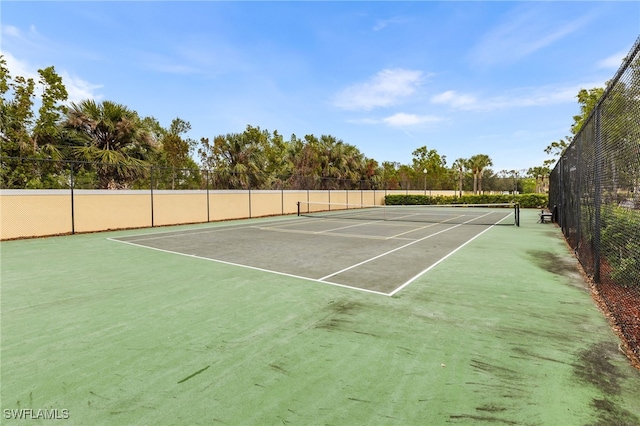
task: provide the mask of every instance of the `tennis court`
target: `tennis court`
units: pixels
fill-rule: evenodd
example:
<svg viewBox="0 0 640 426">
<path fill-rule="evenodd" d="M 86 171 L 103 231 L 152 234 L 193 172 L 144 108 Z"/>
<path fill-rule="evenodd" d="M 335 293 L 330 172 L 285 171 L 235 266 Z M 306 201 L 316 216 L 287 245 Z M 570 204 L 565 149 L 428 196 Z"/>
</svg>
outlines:
<svg viewBox="0 0 640 426">
<path fill-rule="evenodd" d="M 387 295 L 393 295 L 493 226 L 516 223 L 517 206 L 509 205 L 443 206 L 399 206 L 389 207 L 334 204 L 312 203 L 299 203 L 299 216 L 266 221 L 253 225 L 233 225 L 207 230 L 170 232 L 148 235 L 144 234 L 113 239 L 120 242 L 167 252 L 280 274 Z"/>
<path fill-rule="evenodd" d="M 443 217 L 437 223 L 344 218 L 292 216 L 2 242 L 1 249 L 1 400 L 3 425 L 53 424 L 86 425 L 277 425 L 290 424 L 319 425 L 486 425 L 640 425 L 640 373 L 620 351 L 620 341 L 595 303 L 557 226 L 537 223 L 539 211 L 524 210 L 518 228 L 509 210 L 498 225 L 474 225 Z"/>
</svg>

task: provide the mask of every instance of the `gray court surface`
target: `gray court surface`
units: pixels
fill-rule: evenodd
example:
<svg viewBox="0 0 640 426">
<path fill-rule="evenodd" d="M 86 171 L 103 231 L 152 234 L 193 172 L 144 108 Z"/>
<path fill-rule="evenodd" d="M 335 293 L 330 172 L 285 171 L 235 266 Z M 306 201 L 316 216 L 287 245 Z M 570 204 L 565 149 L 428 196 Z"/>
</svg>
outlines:
<svg viewBox="0 0 640 426">
<path fill-rule="evenodd" d="M 421 223 L 394 221 L 307 218 L 303 217 L 290 217 L 251 225 L 234 225 L 195 230 L 138 235 L 113 239 L 120 242 L 158 250 L 280 274 L 387 295 L 393 295 L 478 236 L 490 229 L 491 225 L 473 225 L 442 223 Z"/>
</svg>

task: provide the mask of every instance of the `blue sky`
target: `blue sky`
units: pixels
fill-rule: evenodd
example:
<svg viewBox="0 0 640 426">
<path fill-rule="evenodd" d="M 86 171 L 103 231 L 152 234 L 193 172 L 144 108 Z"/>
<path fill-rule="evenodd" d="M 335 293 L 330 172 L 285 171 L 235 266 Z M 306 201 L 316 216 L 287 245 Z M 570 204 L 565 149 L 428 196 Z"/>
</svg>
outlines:
<svg viewBox="0 0 640 426">
<path fill-rule="evenodd" d="M 482 153 L 491 156 L 495 171 L 539 167 L 548 156 L 542 151 L 551 142 L 568 135 L 573 116 L 579 112 L 575 96 L 581 88 L 602 87 L 612 77 L 640 33 L 640 2 L 507 2 L 503 1 L 445 2 L 425 1 L 403 2 L 208 2 L 133 1 L 129 2 L 1 2 L 1 49 L 12 75 L 37 77 L 37 69 L 53 65 L 68 89 L 71 102 L 89 98 L 119 102 L 145 116 L 155 116 L 166 128 L 175 116 L 191 122 L 193 139 L 243 131 L 248 124 L 281 133 L 284 137 L 329 134 L 358 147 L 368 158 L 410 164 L 413 150 L 424 145 L 447 157 L 448 166 L 457 158 Z"/>
</svg>

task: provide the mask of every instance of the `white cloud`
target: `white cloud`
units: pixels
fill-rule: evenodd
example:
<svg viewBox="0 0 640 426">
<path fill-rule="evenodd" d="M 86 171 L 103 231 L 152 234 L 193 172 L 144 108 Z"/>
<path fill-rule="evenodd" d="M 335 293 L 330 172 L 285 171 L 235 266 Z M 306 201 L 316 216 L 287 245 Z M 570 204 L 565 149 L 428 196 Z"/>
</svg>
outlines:
<svg viewBox="0 0 640 426">
<path fill-rule="evenodd" d="M 2 36 L 2 44 L 4 49 L 9 49 L 15 51 L 30 50 L 32 51 L 42 49 L 42 46 L 48 44 L 48 40 L 41 36 L 35 26 L 31 25 L 26 32 L 17 27 L 9 25 L 2 25 L 0 28 L 0 33 Z"/>
<path fill-rule="evenodd" d="M 352 124 L 365 125 L 376 125 L 383 124 L 392 127 L 413 127 L 428 124 L 437 123 L 445 120 L 441 117 L 430 115 L 420 115 L 400 112 L 380 119 L 371 118 L 351 119 L 346 121 Z"/>
<path fill-rule="evenodd" d="M 103 96 L 95 92 L 104 86 L 101 85 L 93 84 L 79 78 L 70 75 L 66 72 L 61 72 L 60 74 L 68 94 L 68 102 L 74 102 L 76 103 L 87 99 L 100 100 Z"/>
<path fill-rule="evenodd" d="M 347 119 L 346 122 L 351 124 L 364 125 L 370 125 L 379 124 L 381 120 L 377 120 L 372 118 L 363 118 L 359 119 Z"/>
<path fill-rule="evenodd" d="M 403 24 L 404 23 L 408 22 L 408 18 L 398 17 L 393 17 L 395 18 L 383 19 L 377 20 L 376 23 L 373 28 L 374 31 L 379 31 L 391 25 Z"/>
<path fill-rule="evenodd" d="M 477 104 L 477 100 L 474 96 L 463 94 L 458 94 L 456 91 L 450 90 L 437 95 L 433 96 L 431 100 L 433 103 L 440 104 L 447 104 L 454 108 L 464 109 L 468 107 L 471 107 Z"/>
<path fill-rule="evenodd" d="M 9 52 L 4 51 L 0 51 L 4 58 L 11 78 L 15 78 L 17 76 L 21 76 L 27 79 L 31 78 L 35 81 L 38 81 L 39 75 L 36 70 L 25 61 L 20 60 L 14 56 Z"/>
<path fill-rule="evenodd" d="M 620 67 L 628 52 L 626 49 L 625 51 L 621 51 L 614 54 L 598 62 L 597 66 L 601 69 L 612 69 L 616 70 Z"/>
<path fill-rule="evenodd" d="M 505 94 L 483 98 L 477 95 L 459 93 L 453 90 L 446 91 L 430 98 L 432 103 L 446 105 L 455 110 L 484 112 L 527 107 L 536 107 L 566 103 L 577 103 L 576 97 L 579 91 L 584 88 L 602 87 L 602 83 L 595 83 L 591 82 L 566 86 L 545 86 L 534 88 L 527 88 L 517 89 Z"/>
<path fill-rule="evenodd" d="M 393 115 L 382 119 L 382 122 L 390 126 L 395 127 L 401 127 L 414 126 L 423 124 L 434 123 L 442 121 L 440 117 L 428 115 L 421 115 L 402 113 L 397 113 Z"/>
<path fill-rule="evenodd" d="M 485 35 L 471 53 L 471 61 L 480 65 L 492 65 L 498 63 L 509 63 L 514 62 L 550 45 L 586 26 L 596 15 L 592 12 L 580 16 L 567 18 L 555 17 L 549 14 L 549 9 L 537 7 L 525 6 L 517 7 L 503 18 L 503 22 L 495 27 Z"/>
<path fill-rule="evenodd" d="M 423 74 L 421 71 L 400 69 L 386 69 L 379 72 L 368 80 L 361 83 L 357 83 L 346 88 L 334 96 L 334 105 L 342 109 L 351 110 L 363 110 L 368 111 L 375 108 L 392 106 L 397 104 L 402 100 L 407 98 L 414 94 L 422 82 L 423 78 Z"/>
<path fill-rule="evenodd" d="M 2 26 L 2 28 L 1 32 L 4 36 L 15 37 L 20 37 L 21 35 L 20 30 L 16 27 L 8 25 L 4 26 Z"/>
<path fill-rule="evenodd" d="M 68 93 L 68 102 L 78 102 L 85 99 L 93 99 L 97 100 L 103 97 L 95 92 L 103 85 L 92 84 L 78 77 L 73 76 L 65 71 L 55 70 L 62 79 L 62 82 Z M 36 84 L 36 88 L 35 93 L 38 98 L 41 94 L 42 90 L 38 82 L 40 78 L 36 67 L 13 56 L 10 52 L 0 51 L 6 62 L 12 80 L 17 76 L 21 76 L 28 79 L 33 79 Z"/>
</svg>

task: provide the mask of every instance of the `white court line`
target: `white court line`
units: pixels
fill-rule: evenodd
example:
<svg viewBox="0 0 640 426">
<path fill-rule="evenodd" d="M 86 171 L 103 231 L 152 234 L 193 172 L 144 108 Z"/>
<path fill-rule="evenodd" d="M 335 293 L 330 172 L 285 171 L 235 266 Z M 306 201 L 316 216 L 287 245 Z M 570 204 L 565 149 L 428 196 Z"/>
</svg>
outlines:
<svg viewBox="0 0 640 426">
<path fill-rule="evenodd" d="M 316 234 L 330 233 L 334 231 L 356 227 L 361 226 L 377 223 L 384 222 L 381 220 L 376 220 L 372 221 L 361 223 L 344 226 L 336 228 L 329 229 L 321 231 L 316 231 Z"/>
<path fill-rule="evenodd" d="M 484 230 L 471 238 L 437 261 L 419 273 L 391 292 L 388 296 L 392 296 L 404 288 L 423 275 L 431 270 L 458 251 L 484 233 L 496 225 L 491 225 L 490 227 Z"/>
<path fill-rule="evenodd" d="M 108 240 L 143 248 L 209 261 L 269 273 L 316 282 L 368 293 L 387 296 L 392 296 L 429 271 L 469 243 L 495 226 L 493 225 L 476 235 L 412 278 L 394 290 L 390 293 L 386 293 L 373 290 L 326 281 L 326 279 L 345 271 L 361 265 L 431 237 L 448 231 L 478 219 L 489 214 L 487 214 L 470 220 L 430 235 L 372 258 L 319 279 L 312 278 L 246 265 L 215 259 L 157 248 L 122 240 L 116 239 L 121 237 L 106 238 Z M 234 225 L 223 226 L 213 230 L 205 230 L 204 233 L 219 230 L 225 230 L 255 228 L 255 225 L 238 226 Z M 164 238 L 171 237 L 176 235 L 164 235 L 159 238 Z M 512 215 L 510 215 L 495 223 L 498 224 Z M 149 233 L 147 234 L 139 234 L 139 236 L 154 235 L 158 235 Z M 174 234 L 178 231 L 171 231 L 163 234 Z M 338 236 L 343 236 L 347 234 L 334 234 Z M 281 221 L 284 219 L 272 220 L 275 221 Z M 143 241 L 148 239 L 142 239 L 137 241 Z M 313 219 L 310 221 L 317 221 L 317 219 Z M 178 236 L 186 235 L 188 234 L 177 235 Z"/>
<path fill-rule="evenodd" d="M 335 233 L 324 231 L 312 231 L 289 229 L 284 229 L 276 227 L 260 227 L 254 226 L 253 228 L 265 231 L 274 232 L 290 233 L 308 235 L 319 235 L 336 237 L 349 238 L 373 239 L 376 240 L 388 240 L 390 237 L 373 235 L 359 234 Z M 400 239 L 413 241 L 416 238 L 398 238 Z"/>
<path fill-rule="evenodd" d="M 451 227 L 435 233 L 416 240 L 381 254 L 365 260 L 333 273 L 321 278 L 320 277 L 320 281 L 330 278 L 334 276 L 352 269 L 380 258 L 397 251 L 432 237 L 443 233 L 456 228 L 472 221 L 480 218 L 489 214 L 488 213 L 484 215 L 479 217 Z"/>
<path fill-rule="evenodd" d="M 417 228 L 412 229 L 404 232 L 387 237 L 387 239 L 393 239 L 401 236 L 407 234 L 421 230 L 431 227 L 446 223 L 446 221 L 442 221 L 444 222 L 438 222 L 427 225 Z"/>
<path fill-rule="evenodd" d="M 393 296 L 398 292 L 403 289 L 417 279 L 434 268 L 448 258 L 468 244 L 483 234 L 488 231 L 501 222 L 512 215 L 509 215 L 499 221 L 495 224 L 484 230 L 471 238 L 440 259 L 433 264 L 416 275 L 394 290 L 388 296 Z"/>
<path fill-rule="evenodd" d="M 225 231 L 229 231 L 247 229 L 256 227 L 256 224 L 238 224 L 236 223 L 222 224 L 222 222 L 211 222 L 207 225 L 211 225 L 213 229 L 211 227 L 191 229 L 167 231 L 163 232 L 137 234 L 129 236 L 115 237 L 109 237 L 106 239 L 118 241 L 117 238 L 132 238 L 138 241 L 144 241 L 158 239 L 187 236 Z M 262 220 L 265 222 L 287 222 L 295 223 L 291 216 L 283 218 L 267 220 L 263 218 L 243 219 L 244 220 Z M 148 237 L 149 238 L 137 238 L 140 237 Z M 314 219 L 310 219 L 309 221 L 314 221 Z M 174 225 L 177 226 L 185 226 L 183 225 Z"/>
<path fill-rule="evenodd" d="M 368 289 L 350 286 L 342 284 L 330 282 L 292 274 L 241 264 L 210 258 L 189 254 L 167 250 L 115 239 L 107 238 L 109 240 L 134 246 L 158 251 L 166 253 L 178 255 L 196 259 L 214 262 L 232 266 L 244 268 L 293 278 L 302 279 L 307 281 L 318 282 L 344 288 L 385 296 L 390 296 L 390 294 Z"/>
</svg>

